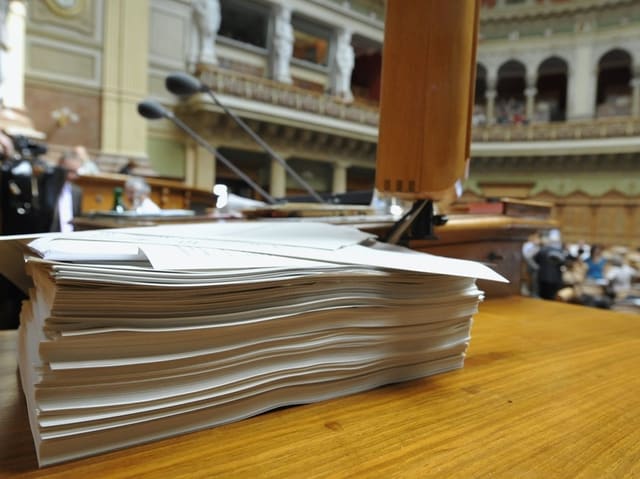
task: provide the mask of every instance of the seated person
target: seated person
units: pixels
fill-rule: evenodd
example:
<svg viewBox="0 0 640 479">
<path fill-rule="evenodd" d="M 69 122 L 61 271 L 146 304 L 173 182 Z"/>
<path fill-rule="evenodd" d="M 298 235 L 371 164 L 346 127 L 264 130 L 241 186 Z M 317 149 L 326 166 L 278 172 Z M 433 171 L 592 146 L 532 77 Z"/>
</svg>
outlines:
<svg viewBox="0 0 640 479">
<path fill-rule="evenodd" d="M 161 211 L 160 207 L 153 202 L 149 196 L 151 189 L 144 179 L 140 177 L 130 177 L 125 184 L 125 195 L 130 205 L 130 209 L 141 214 L 151 214 L 158 213 Z"/>
<path fill-rule="evenodd" d="M 99 168 L 96 163 L 92 160 L 85 147 L 80 145 L 76 145 L 72 150 L 75 155 L 81 160 L 82 164 L 78 170 L 78 174 L 87 175 L 91 175 L 100 173 Z"/>
<path fill-rule="evenodd" d="M 138 166 L 135 160 L 129 160 L 127 163 L 118 170 L 118 173 L 123 174 L 129 175 L 132 174 L 134 169 Z"/>
<path fill-rule="evenodd" d="M 558 291 L 564 286 L 562 273 L 562 269 L 566 262 L 566 254 L 562 247 L 560 232 L 557 230 L 551 230 L 547 236 L 542 241 L 542 246 L 533 257 L 533 261 L 538 265 L 538 292 L 541 299 L 552 300 L 556 299 Z"/>
<path fill-rule="evenodd" d="M 601 248 L 597 245 L 593 245 L 591 248 L 590 256 L 585 262 L 587 266 L 586 279 L 595 282 L 599 282 L 604 280 L 604 271 L 606 260 L 602 255 Z"/>
<path fill-rule="evenodd" d="M 63 175 L 61 179 L 62 183 L 55 187 L 55 198 L 53 206 L 53 212 L 50 231 L 59 232 L 67 232 L 74 230 L 72 222 L 73 218 L 81 214 L 82 200 L 82 190 L 72 182 L 78 177 L 78 171 L 82 167 L 83 161 L 81 157 L 73 150 L 68 150 L 63 153 L 58 162 L 58 167 Z"/>
<path fill-rule="evenodd" d="M 609 282 L 609 285 L 615 298 L 622 299 L 628 296 L 632 288 L 632 281 L 639 273 L 627 263 L 619 256 L 614 256 L 611 260 L 611 266 L 606 273 L 606 278 Z"/>
</svg>

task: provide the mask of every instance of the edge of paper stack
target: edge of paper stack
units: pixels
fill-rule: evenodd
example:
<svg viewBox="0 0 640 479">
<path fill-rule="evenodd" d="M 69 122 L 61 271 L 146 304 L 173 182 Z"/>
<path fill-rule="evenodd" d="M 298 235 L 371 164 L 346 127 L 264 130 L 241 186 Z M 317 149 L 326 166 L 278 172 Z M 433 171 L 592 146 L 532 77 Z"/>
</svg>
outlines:
<svg viewBox="0 0 640 479">
<path fill-rule="evenodd" d="M 239 420 L 282 406 L 319 401 L 459 368 L 463 365 L 473 317 L 483 296 L 474 279 L 506 280 L 480 263 L 434 256 L 376 242 L 373 237 L 354 228 L 317 223 L 262 222 L 179 225 L 47 235 L 30 242 L 26 250 L 26 270 L 34 283 L 23 306 L 19 336 L 19 367 L 39 464 L 44 466 Z M 4 252 L 9 243 L 0 244 Z"/>
</svg>

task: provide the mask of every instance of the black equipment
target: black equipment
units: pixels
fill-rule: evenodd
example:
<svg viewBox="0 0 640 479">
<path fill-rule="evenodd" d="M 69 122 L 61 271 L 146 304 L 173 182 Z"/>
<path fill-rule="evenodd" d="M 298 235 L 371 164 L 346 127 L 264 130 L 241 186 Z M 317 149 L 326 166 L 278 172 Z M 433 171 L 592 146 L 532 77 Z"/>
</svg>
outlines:
<svg viewBox="0 0 640 479">
<path fill-rule="evenodd" d="M 47 146 L 22 136 L 14 136 L 12 139 L 16 153 L 10 157 L 2 157 L 0 168 L 0 234 L 7 235 L 46 232 L 50 229 L 57 194 L 64 181 L 64 172 L 57 168 L 52 167 L 42 160 L 41 156 L 47 152 Z"/>
</svg>

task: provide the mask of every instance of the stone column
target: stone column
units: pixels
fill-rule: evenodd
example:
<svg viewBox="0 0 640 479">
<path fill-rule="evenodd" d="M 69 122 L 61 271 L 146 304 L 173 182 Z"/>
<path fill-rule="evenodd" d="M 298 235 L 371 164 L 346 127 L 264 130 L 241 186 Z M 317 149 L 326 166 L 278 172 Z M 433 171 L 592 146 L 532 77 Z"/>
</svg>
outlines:
<svg viewBox="0 0 640 479">
<path fill-rule="evenodd" d="M 217 65 L 218 63 L 215 48 L 217 34 L 220 26 L 221 18 L 220 4 L 218 0 L 192 0 L 192 16 L 194 28 L 191 29 L 191 45 L 192 51 L 191 60 L 194 65 L 201 64 Z"/>
<path fill-rule="evenodd" d="M 110 0 L 104 3 L 104 51 L 102 68 L 103 74 L 101 148 L 103 152 L 138 157 L 146 156 L 147 121 L 137 113 L 137 103 L 147 95 L 148 72 L 149 0 Z"/>
<path fill-rule="evenodd" d="M 290 62 L 292 57 L 294 36 L 293 35 L 293 28 L 291 24 L 291 8 L 285 5 L 274 5 L 274 27 L 270 55 L 270 65 L 271 75 L 274 80 L 284 83 L 292 84 L 292 80 L 290 72 Z"/>
<path fill-rule="evenodd" d="M 351 44 L 352 32 L 347 29 L 341 29 L 337 32 L 336 41 L 336 45 L 331 76 L 331 90 L 332 94 L 339 97 L 348 102 L 353 101 L 353 95 L 351 89 L 351 78 L 355 62 L 355 55 L 354 50 Z"/>
<path fill-rule="evenodd" d="M 494 89 L 487 89 L 485 93 L 486 103 L 486 117 L 487 125 L 491 125 L 495 123 L 495 100 L 497 96 L 497 91 Z"/>
<path fill-rule="evenodd" d="M 347 193 L 347 171 L 349 166 L 347 163 L 338 161 L 333 164 L 333 171 L 332 192 L 336 194 Z"/>
<path fill-rule="evenodd" d="M 24 76 L 25 54 L 25 37 L 26 7 L 24 3 L 19 1 L 0 0 L 0 98 L 5 107 L 20 110 L 24 110 Z"/>
<path fill-rule="evenodd" d="M 211 191 L 216 181 L 216 161 L 209 151 L 198 145 L 190 139 L 187 143 L 187 147 L 185 163 L 185 183 L 190 186 Z"/>
<path fill-rule="evenodd" d="M 630 83 L 632 90 L 631 113 L 631 117 L 640 117 L 640 76 L 636 75 L 631 81 Z"/>
<path fill-rule="evenodd" d="M 596 97 L 598 72 L 597 65 L 594 66 L 592 62 L 592 47 L 590 43 L 586 42 L 576 46 L 572 59 L 572 63 L 569 67 L 567 85 L 568 102 L 567 109 L 567 117 L 569 120 L 592 119 L 595 115 Z"/>
<path fill-rule="evenodd" d="M 538 78 L 532 77 L 527 77 L 527 85 L 524 91 L 524 93 L 526 100 L 525 111 L 525 115 L 526 119 L 530 122 L 534 119 L 535 109 L 535 97 L 537 93 L 536 83 Z"/>
<path fill-rule="evenodd" d="M 286 196 L 286 172 L 283 166 L 279 162 L 274 159 L 271 159 L 269 194 L 275 198 L 282 198 Z"/>
<path fill-rule="evenodd" d="M 13 127 L 21 129 L 23 133 L 37 138 L 44 137 L 43 133 L 36 131 L 33 127 L 33 123 L 25 110 L 24 97 L 25 47 L 25 40 L 27 9 L 25 2 L 17 0 L 0 0 L 0 128 L 9 130 Z"/>
</svg>

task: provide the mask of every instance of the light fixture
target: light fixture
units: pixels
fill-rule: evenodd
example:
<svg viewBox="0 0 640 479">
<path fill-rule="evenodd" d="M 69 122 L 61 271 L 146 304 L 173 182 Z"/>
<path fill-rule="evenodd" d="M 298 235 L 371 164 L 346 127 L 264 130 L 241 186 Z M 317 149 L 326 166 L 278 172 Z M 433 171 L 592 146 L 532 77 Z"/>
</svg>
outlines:
<svg viewBox="0 0 640 479">
<path fill-rule="evenodd" d="M 66 126 L 70 123 L 74 123 L 74 124 L 79 122 L 79 115 L 71 110 L 68 106 L 64 106 L 51 112 L 51 116 L 55 121 L 58 127 L 62 128 Z"/>
</svg>

